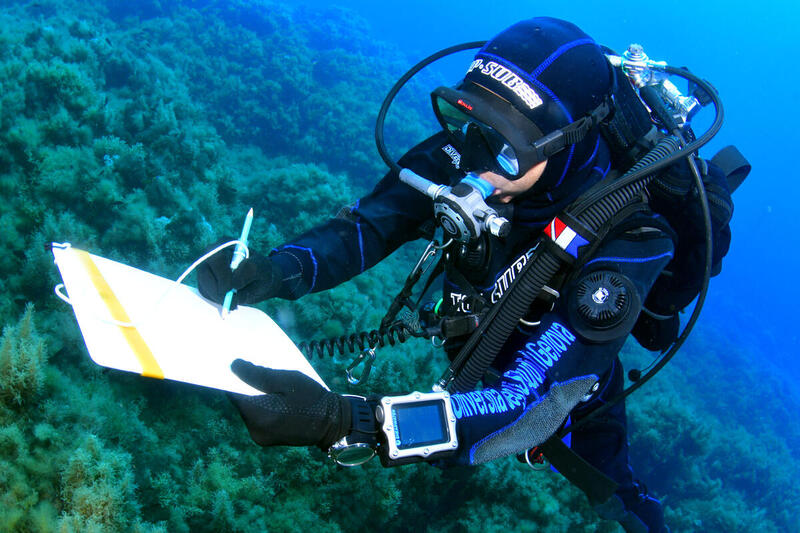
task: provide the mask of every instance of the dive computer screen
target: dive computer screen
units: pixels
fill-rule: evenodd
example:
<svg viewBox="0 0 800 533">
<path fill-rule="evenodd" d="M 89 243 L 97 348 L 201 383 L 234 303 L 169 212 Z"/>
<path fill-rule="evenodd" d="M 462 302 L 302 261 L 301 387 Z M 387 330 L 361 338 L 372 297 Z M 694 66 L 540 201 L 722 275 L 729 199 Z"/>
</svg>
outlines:
<svg viewBox="0 0 800 533">
<path fill-rule="evenodd" d="M 397 449 L 402 450 L 444 443 L 450 440 L 443 400 L 432 400 L 414 403 L 393 405 L 392 410 L 392 415 L 395 431 L 395 440 Z"/>
</svg>

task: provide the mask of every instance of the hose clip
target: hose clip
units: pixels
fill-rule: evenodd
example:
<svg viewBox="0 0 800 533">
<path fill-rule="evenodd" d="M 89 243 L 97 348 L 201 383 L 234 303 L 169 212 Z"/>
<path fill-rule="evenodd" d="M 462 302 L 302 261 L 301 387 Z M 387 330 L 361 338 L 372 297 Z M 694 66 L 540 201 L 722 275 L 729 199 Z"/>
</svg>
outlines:
<svg viewBox="0 0 800 533">
<path fill-rule="evenodd" d="M 359 385 L 364 383 L 368 377 L 375 359 L 375 348 L 368 348 L 361 351 L 359 354 L 351 363 L 347 368 L 345 372 L 348 383 L 352 385 Z M 356 375 L 354 370 L 363 363 L 363 367 L 359 375 Z"/>
</svg>

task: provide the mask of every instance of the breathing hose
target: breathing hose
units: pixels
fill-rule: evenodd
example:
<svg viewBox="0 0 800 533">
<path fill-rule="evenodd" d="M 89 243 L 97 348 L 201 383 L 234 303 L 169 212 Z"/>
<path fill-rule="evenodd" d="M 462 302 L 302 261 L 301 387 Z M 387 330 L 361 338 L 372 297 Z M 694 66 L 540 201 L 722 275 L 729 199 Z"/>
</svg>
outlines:
<svg viewBox="0 0 800 533">
<path fill-rule="evenodd" d="M 566 211 L 577 219 L 588 228 L 594 232 L 600 229 L 607 220 L 641 194 L 642 191 L 654 177 L 649 168 L 656 162 L 667 157 L 681 148 L 680 141 L 675 137 L 665 137 L 643 157 L 620 179 L 624 179 L 628 175 L 644 169 L 649 170 L 641 178 L 615 190 L 613 194 L 603 196 L 593 204 L 583 207 L 583 201 L 573 208 Z M 602 188 L 606 188 L 605 184 L 597 184 Z"/>
</svg>

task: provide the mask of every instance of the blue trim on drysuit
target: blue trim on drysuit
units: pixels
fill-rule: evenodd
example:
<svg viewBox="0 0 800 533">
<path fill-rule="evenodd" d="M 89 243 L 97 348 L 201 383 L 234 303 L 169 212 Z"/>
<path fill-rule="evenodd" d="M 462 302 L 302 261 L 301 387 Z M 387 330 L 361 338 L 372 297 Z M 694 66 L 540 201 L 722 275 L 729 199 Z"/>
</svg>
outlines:
<svg viewBox="0 0 800 533">
<path fill-rule="evenodd" d="M 588 44 L 596 45 L 594 40 L 590 38 L 582 38 L 562 45 L 549 56 L 536 68 L 530 74 L 533 78 L 537 77 L 557 59 L 567 51 L 577 46 Z"/>
<path fill-rule="evenodd" d="M 670 258 L 674 257 L 674 251 L 669 251 L 650 257 L 598 257 L 587 262 L 586 261 L 586 266 L 599 262 L 618 263 L 641 263 L 658 260 L 665 258 Z"/>
<path fill-rule="evenodd" d="M 594 162 L 595 158 L 597 155 L 600 144 L 600 140 L 599 135 L 592 152 L 586 162 L 579 166 L 576 170 L 576 173 L 584 169 Z"/>
</svg>

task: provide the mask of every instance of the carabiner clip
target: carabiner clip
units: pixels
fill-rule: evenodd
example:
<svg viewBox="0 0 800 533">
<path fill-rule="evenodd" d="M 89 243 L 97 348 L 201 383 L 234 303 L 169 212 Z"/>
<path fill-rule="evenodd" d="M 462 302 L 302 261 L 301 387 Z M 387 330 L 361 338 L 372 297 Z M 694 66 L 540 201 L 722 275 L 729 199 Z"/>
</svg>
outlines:
<svg viewBox="0 0 800 533">
<path fill-rule="evenodd" d="M 359 385 L 366 381 L 368 377 L 375 358 L 375 348 L 367 348 L 361 352 L 352 362 L 345 371 L 348 383 L 352 385 Z M 357 378 L 352 371 L 362 364 L 363 362 L 364 366 L 359 376 Z"/>
<path fill-rule="evenodd" d="M 432 239 L 428 244 L 425 250 L 420 257 L 408 277 L 408 279 L 414 279 L 415 282 L 426 272 L 432 263 L 432 261 L 440 252 L 442 248 L 438 246 L 438 242 Z"/>
<path fill-rule="evenodd" d="M 545 470 L 549 468 L 550 464 L 538 447 L 535 446 L 529 449 L 524 452 L 524 459 L 528 466 L 534 470 L 539 471 Z"/>
</svg>

